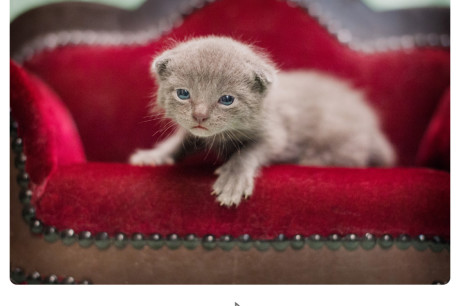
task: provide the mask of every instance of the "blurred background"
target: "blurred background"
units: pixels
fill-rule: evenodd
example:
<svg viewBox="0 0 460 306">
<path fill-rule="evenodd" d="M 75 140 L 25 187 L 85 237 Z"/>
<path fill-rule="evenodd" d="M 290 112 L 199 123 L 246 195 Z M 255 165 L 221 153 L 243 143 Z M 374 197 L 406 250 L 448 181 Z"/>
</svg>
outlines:
<svg viewBox="0 0 460 306">
<path fill-rule="evenodd" d="M 126 9 L 134 9 L 140 6 L 146 0 L 10 0 L 10 21 L 26 11 L 33 8 L 51 3 L 71 1 L 88 2 L 94 2 L 111 5 Z M 361 0 L 373 10 L 380 11 L 421 7 L 450 7 L 450 0 Z"/>
</svg>

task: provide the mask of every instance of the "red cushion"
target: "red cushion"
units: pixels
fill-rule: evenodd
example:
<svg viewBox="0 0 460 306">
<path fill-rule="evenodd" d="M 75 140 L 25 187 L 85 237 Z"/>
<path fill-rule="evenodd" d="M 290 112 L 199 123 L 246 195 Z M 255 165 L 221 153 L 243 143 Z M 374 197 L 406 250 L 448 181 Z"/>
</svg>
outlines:
<svg viewBox="0 0 460 306">
<path fill-rule="evenodd" d="M 266 168 L 256 182 L 256 191 L 251 200 L 231 209 L 221 207 L 209 193 L 214 177 L 211 166 L 200 165 L 148 167 L 133 167 L 125 164 L 89 163 L 80 165 L 62 167 L 51 176 L 45 193 L 38 203 L 37 214 L 43 222 L 62 228 L 72 228 L 77 232 L 82 230 L 132 233 L 136 232 L 185 235 L 192 233 L 201 237 L 207 234 L 221 235 L 229 234 L 235 237 L 248 232 L 254 239 L 272 239 L 282 233 L 289 237 L 297 234 L 308 235 L 314 234 L 327 235 L 334 233 L 342 235 L 353 233 L 360 235 L 370 232 L 376 235 L 390 234 L 395 236 L 404 233 L 411 235 L 423 234 L 449 236 L 449 173 L 425 169 L 356 169 L 304 167 L 291 165 L 279 165 Z"/>
<path fill-rule="evenodd" d="M 341 44 L 301 8 L 294 8 L 281 1 L 269 0 L 222 0 L 208 5 L 186 18 L 181 26 L 157 40 L 138 46 L 65 46 L 37 54 L 23 64 L 24 70 L 13 64 L 11 70 L 12 113 L 18 122 L 28 158 L 27 167 L 34 184 L 37 216 L 47 224 L 78 230 L 141 232 L 213 234 L 249 234 L 255 237 L 267 238 L 279 234 L 381 233 L 436 234 L 449 236 L 449 173 L 425 169 L 358 169 L 312 168 L 289 165 L 267 167 L 256 183 L 255 196 L 235 210 L 219 207 L 210 194 L 212 182 L 211 167 L 202 163 L 153 168 L 140 168 L 122 164 L 136 148 L 150 146 L 168 132 L 161 133 L 164 122 L 149 119 L 147 106 L 156 87 L 148 72 L 152 56 L 169 45 L 172 38 L 178 40 L 208 34 L 233 36 L 266 49 L 281 69 L 319 69 L 343 78 L 365 92 L 381 119 L 383 127 L 399 154 L 399 166 L 434 166 L 427 158 L 416 158 L 419 150 L 431 151 L 425 156 L 433 156 L 438 137 L 443 139 L 443 153 L 449 146 L 444 137 L 448 124 L 441 130 L 432 128 L 427 132 L 437 136 L 424 136 L 441 99 L 450 83 L 450 55 L 448 50 L 437 48 L 412 49 L 372 54 L 356 52 Z"/>
<path fill-rule="evenodd" d="M 450 170 L 450 89 L 447 89 L 432 119 L 422 140 L 417 157 L 417 164 L 419 165 L 442 169 Z"/>
<path fill-rule="evenodd" d="M 24 142 L 24 152 L 27 157 L 27 170 L 34 183 L 41 184 L 46 178 L 57 166 L 85 161 L 84 150 L 72 117 L 66 108 L 52 90 L 35 77 L 30 75 L 14 63 L 10 63 L 10 69 L 11 77 L 10 81 L 11 99 L 11 106 L 14 117 L 19 123 L 19 132 Z"/>
</svg>

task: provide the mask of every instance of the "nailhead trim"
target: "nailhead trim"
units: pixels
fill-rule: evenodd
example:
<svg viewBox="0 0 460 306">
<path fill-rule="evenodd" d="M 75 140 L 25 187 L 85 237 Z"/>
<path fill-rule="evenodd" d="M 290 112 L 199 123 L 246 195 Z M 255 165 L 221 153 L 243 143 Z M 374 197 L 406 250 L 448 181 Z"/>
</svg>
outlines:
<svg viewBox="0 0 460 306">
<path fill-rule="evenodd" d="M 29 183 L 29 176 L 22 167 L 18 176 L 22 178 L 18 183 L 21 188 L 19 197 L 23 206 L 22 215 L 24 220 L 29 224 L 31 232 L 38 235 L 43 235 L 45 241 L 52 243 L 61 240 L 64 245 L 73 245 L 76 241 L 83 249 L 94 245 L 102 250 L 109 248 L 112 244 L 120 250 L 129 244 L 136 249 L 142 249 L 146 246 L 155 250 L 160 249 L 165 245 L 170 249 L 174 250 L 182 246 L 193 251 L 200 243 L 204 249 L 211 250 L 218 248 L 228 251 L 236 246 L 243 251 L 249 250 L 253 247 L 260 251 L 266 251 L 271 247 L 277 251 L 285 251 L 289 246 L 294 250 L 300 250 L 306 245 L 315 250 L 321 249 L 324 245 L 331 250 L 339 250 L 342 246 L 347 250 L 356 250 L 359 246 L 366 250 L 372 250 L 377 244 L 383 249 L 390 249 L 394 245 L 401 250 L 406 250 L 411 246 L 417 250 L 422 251 L 428 248 L 435 252 L 440 252 L 444 249 L 450 252 L 450 242 L 444 240 L 438 236 L 434 236 L 429 239 L 423 234 L 413 237 L 403 234 L 394 239 L 391 235 L 386 234 L 378 238 L 369 233 L 361 237 L 354 234 L 349 234 L 343 237 L 337 234 L 333 234 L 326 237 L 317 234 L 306 237 L 299 234 L 289 239 L 283 234 L 279 234 L 274 240 L 253 240 L 249 234 L 244 234 L 235 239 L 230 235 L 222 235 L 217 239 L 212 233 L 200 238 L 193 234 L 189 234 L 183 237 L 173 233 L 164 238 L 160 234 L 156 233 L 146 236 L 141 233 L 134 233 L 128 238 L 126 234 L 120 232 L 111 237 L 106 232 L 92 233 L 88 231 L 83 231 L 77 234 L 73 229 L 66 229 L 59 231 L 53 226 L 44 225 L 39 219 L 35 218 L 35 209 L 31 204 L 32 192 L 24 182 L 26 177 Z M 10 124 L 12 141 L 12 145 L 16 154 L 22 154 L 22 139 L 17 137 L 17 125 L 11 117 L 10 120 L 14 123 Z"/>
<path fill-rule="evenodd" d="M 58 239 L 59 241 L 59 231 L 53 226 L 48 226 L 44 228 L 43 234 L 45 241 L 52 243 L 57 241 Z"/>
<path fill-rule="evenodd" d="M 59 280 L 57 276 L 53 274 L 48 276 L 44 279 L 44 283 L 47 284 L 59 284 Z"/>
<path fill-rule="evenodd" d="M 143 234 L 139 233 L 134 233 L 131 237 L 131 245 L 136 249 L 143 249 L 146 244 L 146 242 Z"/>
<path fill-rule="evenodd" d="M 114 235 L 113 239 L 113 243 L 118 249 L 122 249 L 126 247 L 126 246 L 129 242 L 129 240 L 126 234 L 122 233 L 118 233 Z"/>
<path fill-rule="evenodd" d="M 167 236 L 165 242 L 166 246 L 173 250 L 178 249 L 181 245 L 182 243 L 181 238 L 176 234 L 174 233 Z"/>
<path fill-rule="evenodd" d="M 227 251 L 232 249 L 236 244 L 236 240 L 230 235 L 223 235 L 218 239 L 217 246 L 223 250 Z"/>
<path fill-rule="evenodd" d="M 110 237 L 107 232 L 100 232 L 96 234 L 94 243 L 99 249 L 103 250 L 109 248 L 111 244 L 111 240 Z"/>
<path fill-rule="evenodd" d="M 184 240 L 183 243 L 184 247 L 185 247 L 190 250 L 192 250 L 196 248 L 200 243 L 200 241 L 198 237 L 195 236 L 197 235 L 191 234 L 187 235 L 186 235 Z M 203 241 L 203 245 L 204 247 L 204 243 Z M 205 238 L 204 240 L 206 240 Z"/>
<path fill-rule="evenodd" d="M 217 244 L 216 238 L 213 235 L 209 234 L 207 235 L 205 235 L 202 240 L 202 244 L 203 248 L 207 249 L 208 250 L 212 250 L 216 248 Z"/>
<path fill-rule="evenodd" d="M 332 234 L 326 239 L 325 243 L 327 247 L 331 250 L 338 250 L 340 247 L 342 243 L 341 238 L 338 234 Z"/>
<path fill-rule="evenodd" d="M 126 234 L 118 233 L 111 238 L 106 232 L 99 233 L 95 236 L 99 238 L 96 243 L 86 238 L 82 238 L 78 235 L 69 236 L 69 230 L 60 231 L 60 237 L 64 245 L 73 245 L 76 240 L 81 247 L 86 248 L 94 244 L 101 250 L 107 249 L 112 245 L 120 249 L 124 248 L 129 244 L 136 249 L 143 249 L 146 245 L 151 249 L 157 250 L 165 246 L 170 249 L 174 250 L 179 248 L 183 245 L 186 249 L 193 250 L 200 245 L 207 250 L 213 250 L 218 248 L 228 251 L 236 247 L 243 251 L 249 250 L 253 247 L 260 251 L 267 251 L 270 247 L 277 251 L 285 251 L 289 246 L 294 250 L 299 250 L 307 246 L 314 250 L 318 250 L 325 247 L 333 251 L 343 248 L 349 251 L 357 250 L 360 247 L 365 250 L 372 250 L 377 245 L 384 250 L 391 249 L 394 245 L 401 250 L 406 250 L 411 247 L 419 251 L 423 251 L 429 248 L 435 252 L 440 252 L 445 249 L 450 252 L 450 243 L 442 240 L 439 236 L 434 236 L 429 240 L 420 241 L 405 234 L 400 235 L 397 239 L 393 239 L 390 235 L 384 235 L 378 238 L 368 239 L 366 236 L 360 237 L 354 234 L 350 234 L 342 237 L 336 234 L 331 235 L 328 237 L 317 235 L 313 235 L 309 237 L 299 238 L 302 235 L 296 235 L 290 239 L 280 240 L 278 237 L 271 240 L 250 240 L 239 239 L 226 241 L 220 238 L 218 239 L 213 235 L 206 235 L 202 239 L 192 234 L 187 235 L 182 238 L 175 234 L 170 235 L 166 238 L 160 238 L 152 239 L 152 236 L 145 237 L 143 234 L 137 233 L 128 238 Z M 59 237 L 55 231 L 49 232 L 53 227 L 46 227 L 43 233 L 46 241 L 52 243 L 58 241 Z M 37 231 L 32 230 L 34 234 L 41 234 Z M 161 237 L 158 233 L 153 235 Z M 34 218 L 34 222 L 40 221 Z M 351 235 L 355 239 L 349 239 Z M 229 235 L 225 235 L 221 237 L 226 237 Z M 52 235 L 53 238 L 48 237 Z"/>
<path fill-rule="evenodd" d="M 56 285 L 61 284 L 74 285 L 72 284 L 89 285 L 94 283 L 90 280 L 86 279 L 76 282 L 75 278 L 71 276 L 63 277 L 59 277 L 55 274 L 51 274 L 43 278 L 39 272 L 35 271 L 30 274 L 26 274 L 22 268 L 16 267 L 10 270 L 10 279 L 13 284 L 52 284 Z M 435 280 L 431 283 L 434 285 L 445 285 L 447 282 L 439 280 Z"/>
<path fill-rule="evenodd" d="M 279 234 L 274 240 L 270 241 L 266 241 L 267 245 L 271 245 L 276 251 L 284 251 L 290 245 L 290 241 L 288 240 L 284 234 Z"/>
<path fill-rule="evenodd" d="M 90 247 L 94 242 L 94 238 L 90 231 L 83 231 L 79 233 L 77 237 L 78 237 L 78 242 L 81 247 L 86 248 Z"/>
<path fill-rule="evenodd" d="M 161 248 L 165 243 L 165 241 L 160 234 L 151 234 L 148 239 L 147 241 L 147 245 L 151 248 L 156 250 Z"/>
<path fill-rule="evenodd" d="M 66 229 L 60 232 L 60 237 L 62 241 L 63 244 L 68 246 L 74 244 L 77 238 L 73 229 Z"/>
<path fill-rule="evenodd" d="M 59 277 L 54 274 L 49 275 L 43 278 L 39 272 L 35 271 L 27 275 L 22 268 L 16 267 L 11 269 L 10 270 L 10 279 L 13 284 L 93 284 L 90 280 L 85 279 L 79 282 L 76 282 L 75 278 L 71 276 L 63 277 Z"/>
</svg>

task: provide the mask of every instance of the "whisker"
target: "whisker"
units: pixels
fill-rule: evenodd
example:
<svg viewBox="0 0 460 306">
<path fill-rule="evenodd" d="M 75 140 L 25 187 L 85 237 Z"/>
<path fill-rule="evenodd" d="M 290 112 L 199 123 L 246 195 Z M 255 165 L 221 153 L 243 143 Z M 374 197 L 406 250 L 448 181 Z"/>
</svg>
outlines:
<svg viewBox="0 0 460 306">
<path fill-rule="evenodd" d="M 159 133 L 161 132 L 161 134 L 157 137 L 160 138 L 164 135 L 165 132 L 169 130 L 176 125 L 174 122 L 171 121 L 167 123 L 166 126 L 163 127 L 157 130 L 152 136 L 153 137 L 154 137 Z"/>
<path fill-rule="evenodd" d="M 156 120 L 159 120 L 161 122 L 162 120 L 166 120 L 163 113 L 154 113 L 146 115 L 142 118 L 145 119 L 138 122 L 139 124 L 149 122 Z"/>
<path fill-rule="evenodd" d="M 169 122 L 165 125 L 160 127 L 152 136 L 153 137 L 157 135 L 159 133 L 170 127 L 170 126 L 174 124 L 171 122 Z"/>
<path fill-rule="evenodd" d="M 197 148 L 197 140 L 196 136 L 192 136 L 194 137 L 194 143 L 193 141 L 194 145 L 194 149 L 196 152 Z"/>
<path fill-rule="evenodd" d="M 208 149 L 204 159 L 206 160 L 206 159 L 212 148 L 213 147 L 216 136 L 217 135 L 214 135 L 210 146 L 208 146 Z"/>
<path fill-rule="evenodd" d="M 239 151 L 239 147 L 237 143 L 234 142 L 232 135 L 230 131 L 231 130 L 228 130 L 223 133 L 227 136 L 228 139 L 237 151 Z"/>
<path fill-rule="evenodd" d="M 176 125 L 174 124 L 172 124 L 167 128 L 160 134 L 159 138 L 163 138 L 163 135 L 169 131 L 169 132 L 165 138 L 166 138 L 172 135 L 173 132 L 175 132 Z"/>
<path fill-rule="evenodd" d="M 218 138 L 217 145 L 217 157 L 213 164 L 214 166 L 216 162 L 221 159 L 221 153 L 222 141 L 223 143 L 222 139 L 219 139 Z M 216 138 L 220 137 L 221 138 L 221 137 L 220 133 L 219 135 L 216 135 Z"/>
<path fill-rule="evenodd" d="M 235 129 L 234 129 L 231 131 L 238 133 L 245 138 L 251 142 L 255 142 L 256 140 L 256 139 L 241 130 Z"/>
<path fill-rule="evenodd" d="M 157 118 L 148 118 L 144 120 L 137 122 L 140 124 L 146 123 L 154 121 L 161 120 L 161 117 L 160 120 L 157 116 Z"/>
<path fill-rule="evenodd" d="M 244 142 L 238 137 L 233 132 L 235 131 L 229 130 L 229 132 L 240 145 L 241 147 L 244 146 Z"/>
</svg>

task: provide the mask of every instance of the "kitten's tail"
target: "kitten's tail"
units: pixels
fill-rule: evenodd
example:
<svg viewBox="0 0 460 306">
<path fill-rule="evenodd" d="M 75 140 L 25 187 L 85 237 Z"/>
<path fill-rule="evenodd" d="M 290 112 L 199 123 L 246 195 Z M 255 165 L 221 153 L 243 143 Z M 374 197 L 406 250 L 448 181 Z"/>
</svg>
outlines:
<svg viewBox="0 0 460 306">
<path fill-rule="evenodd" d="M 390 167 L 395 165 L 397 161 L 397 157 L 393 147 L 384 135 L 380 132 L 374 136 L 373 143 L 373 147 L 369 159 L 369 165 L 372 167 Z"/>
</svg>

